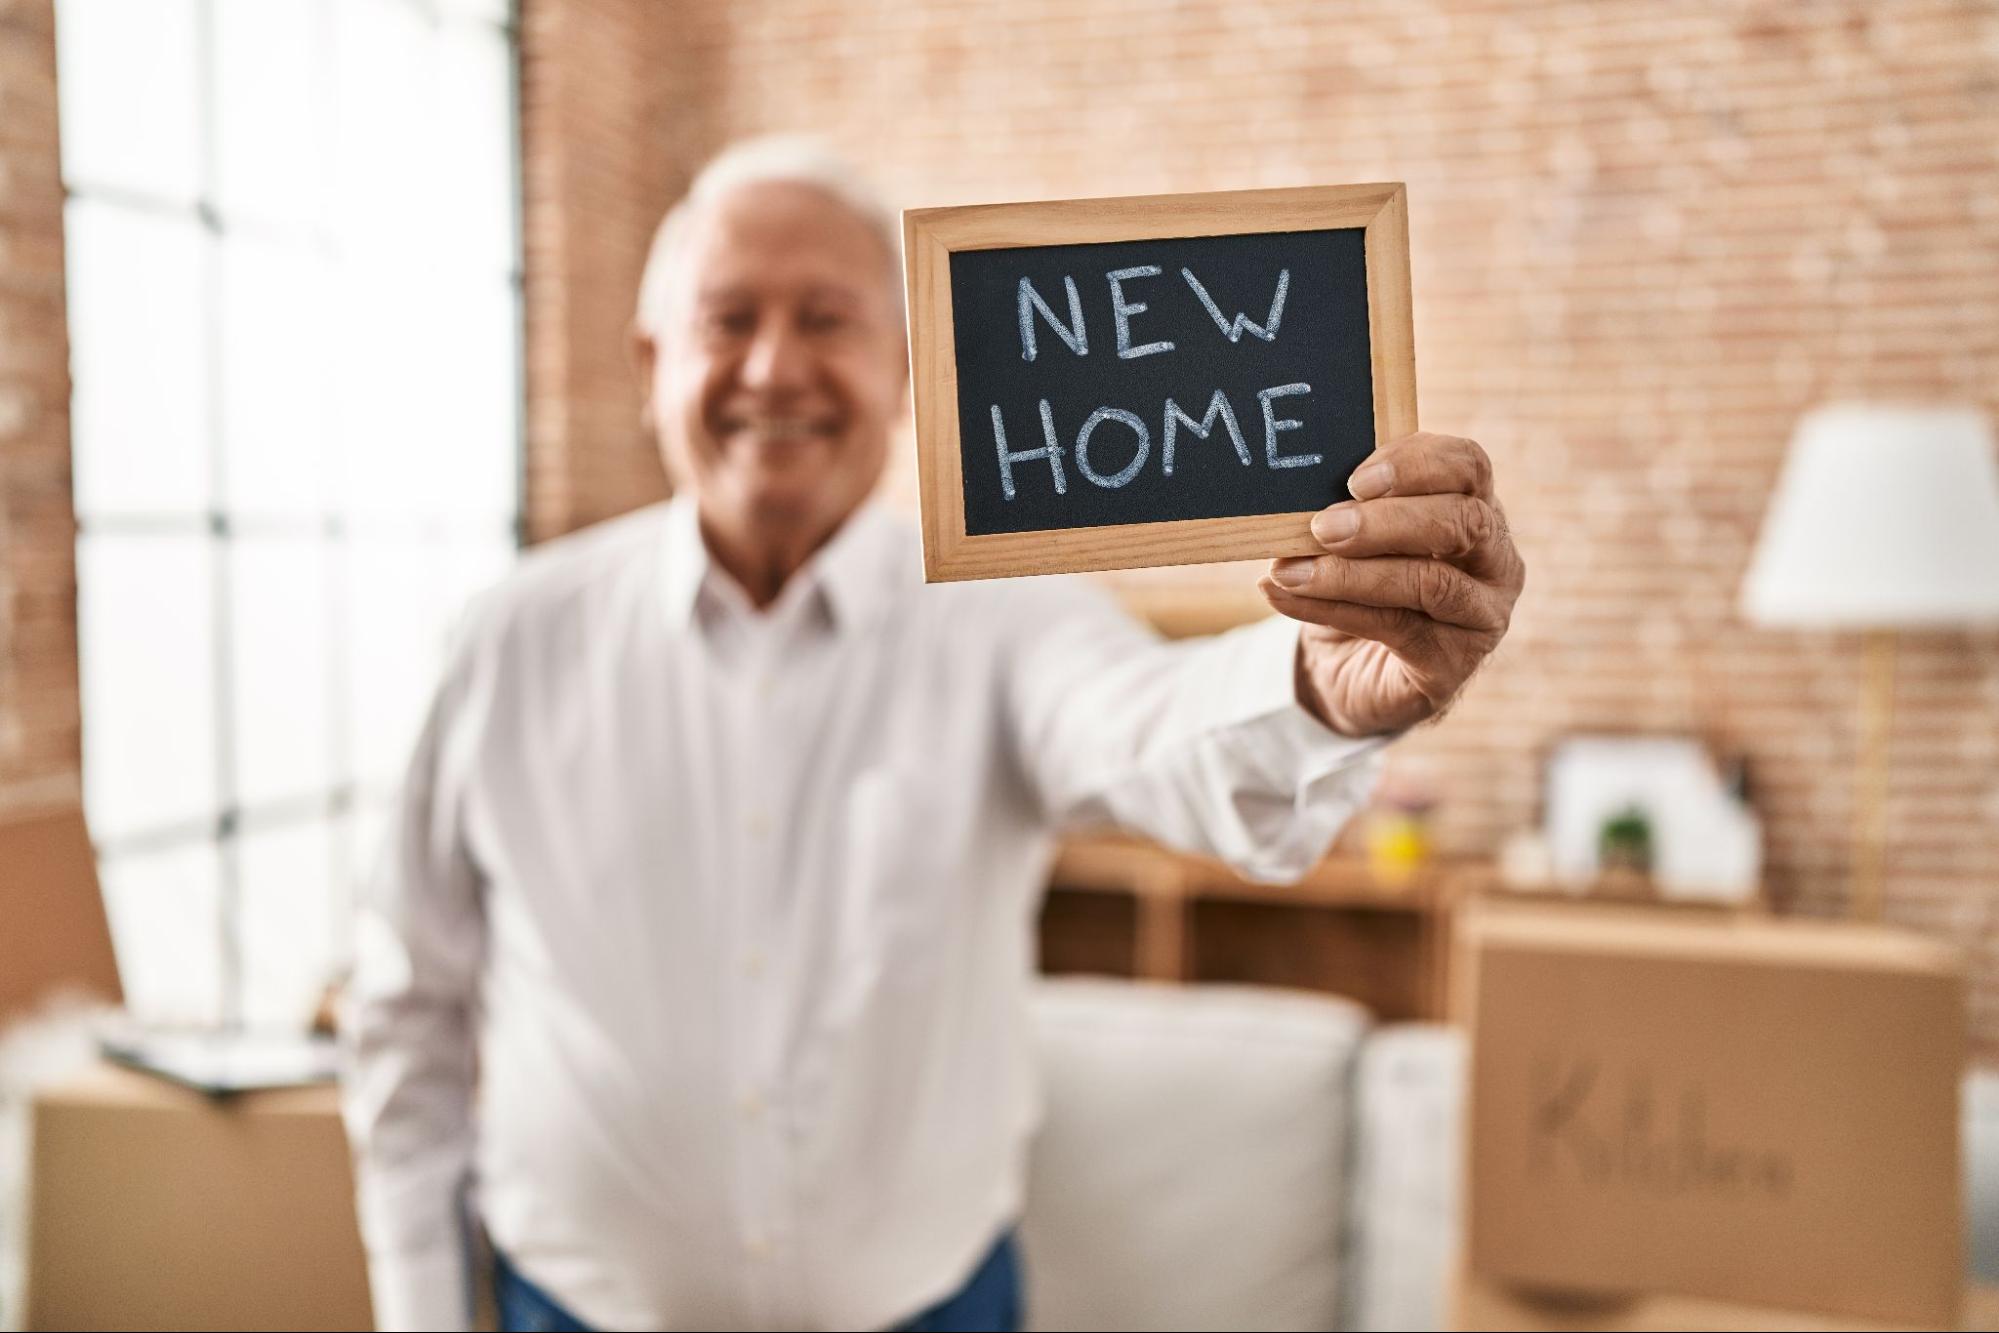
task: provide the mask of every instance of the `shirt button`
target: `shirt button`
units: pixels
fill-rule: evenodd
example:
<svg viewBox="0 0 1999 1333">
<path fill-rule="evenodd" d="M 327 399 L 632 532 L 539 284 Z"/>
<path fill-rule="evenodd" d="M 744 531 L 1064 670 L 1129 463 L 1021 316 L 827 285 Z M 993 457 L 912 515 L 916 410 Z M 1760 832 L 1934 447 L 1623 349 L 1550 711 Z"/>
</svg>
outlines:
<svg viewBox="0 0 1999 1333">
<path fill-rule="evenodd" d="M 744 1246 L 746 1252 L 752 1259 L 762 1259 L 769 1256 L 771 1249 L 770 1241 L 760 1233 L 752 1233 L 746 1238 Z"/>
<path fill-rule="evenodd" d="M 743 956 L 742 969 L 746 977 L 757 978 L 762 976 L 766 967 L 766 955 L 762 949 L 753 949 Z"/>
<path fill-rule="evenodd" d="M 739 1101 L 739 1108 L 745 1119 L 754 1121 L 760 1117 L 765 1107 L 764 1101 L 757 1092 L 751 1091 L 742 1096 Z"/>
<path fill-rule="evenodd" d="M 746 821 L 746 830 L 751 837 L 761 839 L 767 836 L 771 830 L 771 821 L 768 815 L 759 811 L 751 814 Z"/>
</svg>

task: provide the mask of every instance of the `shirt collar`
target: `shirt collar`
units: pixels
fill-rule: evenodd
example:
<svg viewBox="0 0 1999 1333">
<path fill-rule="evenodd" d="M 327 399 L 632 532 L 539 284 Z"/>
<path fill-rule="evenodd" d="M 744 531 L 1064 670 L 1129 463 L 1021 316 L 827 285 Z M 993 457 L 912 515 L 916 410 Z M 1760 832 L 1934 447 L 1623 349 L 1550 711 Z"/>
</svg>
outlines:
<svg viewBox="0 0 1999 1333">
<path fill-rule="evenodd" d="M 865 500 L 793 577 L 806 585 L 798 591 L 820 597 L 836 631 L 868 628 L 888 612 L 895 595 L 913 567 L 903 547 L 907 544 L 893 516 L 874 498 Z M 662 545 L 662 589 L 665 612 L 675 629 L 691 625 L 703 586 L 709 580 L 729 577 L 713 560 L 700 533 L 697 506 L 691 496 L 680 495 L 667 502 Z"/>
<path fill-rule="evenodd" d="M 662 597 L 669 624 L 676 629 L 686 628 L 692 621 L 699 591 L 708 574 L 710 560 L 699 531 L 695 504 L 689 496 L 677 495 L 668 500 L 663 525 L 661 559 Z"/>
</svg>

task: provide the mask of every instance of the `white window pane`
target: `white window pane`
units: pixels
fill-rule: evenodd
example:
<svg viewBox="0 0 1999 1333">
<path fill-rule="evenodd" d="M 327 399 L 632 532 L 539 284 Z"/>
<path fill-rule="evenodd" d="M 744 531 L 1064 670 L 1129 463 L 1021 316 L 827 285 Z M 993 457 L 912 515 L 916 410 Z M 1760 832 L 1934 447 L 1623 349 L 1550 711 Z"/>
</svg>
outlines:
<svg viewBox="0 0 1999 1333">
<path fill-rule="evenodd" d="M 318 0 L 213 0 L 215 85 L 216 197 L 223 214 L 307 226 L 318 220 L 330 147 L 330 73 L 320 67 L 328 16 Z"/>
<path fill-rule="evenodd" d="M 362 793 L 338 824 L 341 876 L 335 886 L 334 916 L 342 949 L 342 962 L 351 961 L 355 919 L 363 890 L 383 871 L 393 796 Z"/>
<path fill-rule="evenodd" d="M 335 6 L 335 209 L 344 244 L 357 248 L 392 253 L 415 251 L 435 261 L 442 253 L 435 244 L 436 156 L 436 50 L 432 24 L 417 6 L 402 0 L 343 0 Z"/>
<path fill-rule="evenodd" d="M 497 529 L 493 535 L 485 537 L 456 536 L 444 543 L 439 555 L 440 596 L 448 635 L 455 634 L 471 600 L 503 579 L 519 558 L 518 546 L 510 534 Z"/>
<path fill-rule="evenodd" d="M 443 428 L 444 378 L 438 371 L 446 352 L 438 346 L 440 277 L 418 265 L 381 263 L 350 264 L 343 273 L 337 300 L 337 378 L 343 392 L 334 459 L 341 508 L 352 516 L 414 518 L 433 514 L 449 484 L 439 440 Z"/>
<path fill-rule="evenodd" d="M 134 535 L 86 534 L 79 543 L 78 574 L 85 797 L 91 825 L 100 838 L 113 838 L 187 820 L 211 818 L 216 809 L 214 616 L 211 541 L 204 535 Z"/>
<path fill-rule="evenodd" d="M 223 1014 L 219 860 L 212 843 L 205 840 L 170 849 L 107 858 L 100 863 L 100 875 L 127 1009 L 142 1022 L 167 1026 L 207 1026 L 221 1022 Z"/>
<path fill-rule="evenodd" d="M 57 44 L 62 151 L 65 178 L 72 186 L 110 186 L 177 202 L 192 202 L 201 179 L 195 7 L 193 0 L 59 0 Z"/>
<path fill-rule="evenodd" d="M 447 632 L 436 567 L 438 552 L 433 543 L 388 536 L 358 535 L 348 542 L 344 615 L 349 734 L 354 778 L 366 786 L 392 785 L 401 778 L 425 708 L 438 679 Z"/>
<path fill-rule="evenodd" d="M 237 841 L 243 1022 L 251 1029 L 302 1031 L 308 1027 L 322 994 L 345 954 L 345 924 L 335 918 L 332 882 L 333 844 L 329 822 L 318 819 L 267 830 L 246 830 Z"/>
<path fill-rule="evenodd" d="M 424 447 L 433 455 L 424 471 L 432 489 L 425 499 L 435 512 L 474 519 L 503 520 L 516 512 L 520 468 L 517 303 L 511 286 L 498 280 L 454 283 L 442 296 L 437 313 L 440 326 L 431 357 L 434 378 L 421 387 L 434 401 L 433 434 Z"/>
<path fill-rule="evenodd" d="M 332 313 L 332 279 L 325 260 L 305 246 L 232 235 L 220 247 L 221 294 L 219 391 L 225 504 L 238 514 L 318 514 L 329 508 L 332 468 L 330 443 L 335 391 L 330 376 L 328 326 Z"/>
<path fill-rule="evenodd" d="M 85 517 L 122 512 L 189 513 L 205 510 L 210 496 L 204 308 L 204 238 L 194 222 L 77 199 L 67 209 L 68 308 L 72 359 L 76 505 Z"/>
<path fill-rule="evenodd" d="M 346 817 L 347 859 L 352 883 L 358 887 L 381 872 L 388 849 L 387 843 L 395 797 L 392 793 L 385 795 L 364 794 L 358 798 Z"/>
<path fill-rule="evenodd" d="M 423 397 L 418 355 L 422 340 L 409 327 L 417 318 L 402 292 L 350 266 L 344 274 L 336 301 L 337 377 L 342 389 L 335 450 L 336 485 L 341 509 L 351 515 L 381 515 L 417 511 L 428 486 L 413 484 L 422 466 L 420 413 Z"/>
<path fill-rule="evenodd" d="M 497 28 L 453 23 L 441 30 L 439 54 L 439 178 L 443 227 L 452 254 L 499 273 L 511 271 L 515 261 L 515 237 L 512 63 L 506 39 Z"/>
<path fill-rule="evenodd" d="M 239 537 L 229 546 L 231 611 L 229 631 L 235 711 L 233 726 L 234 779 L 238 803 L 251 807 L 282 798 L 323 794 L 333 787 L 331 699 L 330 565 L 323 540 L 313 537 Z"/>
</svg>

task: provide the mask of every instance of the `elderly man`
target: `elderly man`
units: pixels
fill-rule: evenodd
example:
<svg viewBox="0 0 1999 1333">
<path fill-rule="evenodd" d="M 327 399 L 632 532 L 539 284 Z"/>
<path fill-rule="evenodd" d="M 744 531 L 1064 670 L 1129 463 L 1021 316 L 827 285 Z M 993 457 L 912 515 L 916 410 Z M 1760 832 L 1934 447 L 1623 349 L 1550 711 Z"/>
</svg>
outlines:
<svg viewBox="0 0 1999 1333">
<path fill-rule="evenodd" d="M 460 1327 L 468 1317 L 464 1231 L 474 1215 L 492 1240 L 505 1325 L 544 1328 L 997 1328 L 1017 1323 L 1019 1279 L 1012 1238 L 1037 1102 L 1025 1020 L 1035 907 L 1058 829 L 1110 822 L 1275 879 L 1304 871 L 1366 795 L 1383 739 L 1443 710 L 1504 632 L 1523 577 L 1477 444 L 1422 434 L 1383 447 L 1313 524 L 1327 554 L 1276 563 L 1260 586 L 1281 617 L 1207 640 L 1162 644 L 1087 580 L 1041 579 L 925 587 L 911 527 L 870 500 L 907 390 L 895 242 L 886 214 L 833 163 L 798 145 L 764 142 L 713 163 L 660 228 L 640 298 L 636 342 L 676 498 L 540 549 L 469 617 L 414 757 L 388 863 L 366 902 L 347 1029 L 353 1062 L 345 1092 L 378 1317 L 385 1327 Z"/>
</svg>

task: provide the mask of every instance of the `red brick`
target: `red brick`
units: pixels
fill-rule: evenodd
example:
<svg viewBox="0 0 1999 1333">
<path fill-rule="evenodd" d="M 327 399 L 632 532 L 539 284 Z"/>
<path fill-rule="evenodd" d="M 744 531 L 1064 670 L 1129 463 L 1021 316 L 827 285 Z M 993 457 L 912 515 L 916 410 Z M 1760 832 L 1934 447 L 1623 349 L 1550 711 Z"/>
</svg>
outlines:
<svg viewBox="0 0 1999 1333">
<path fill-rule="evenodd" d="M 59 185 L 52 8 L 48 0 L 0 0 L 0 193 L 0 489 L 5 511 L 0 529 L 0 737 L 0 808 L 74 802 L 80 761 L 75 623 L 74 530 L 69 482 L 67 345 L 62 302 L 62 197 Z"/>
</svg>

